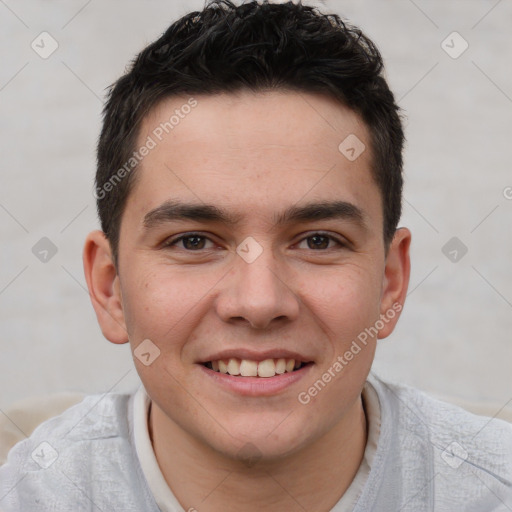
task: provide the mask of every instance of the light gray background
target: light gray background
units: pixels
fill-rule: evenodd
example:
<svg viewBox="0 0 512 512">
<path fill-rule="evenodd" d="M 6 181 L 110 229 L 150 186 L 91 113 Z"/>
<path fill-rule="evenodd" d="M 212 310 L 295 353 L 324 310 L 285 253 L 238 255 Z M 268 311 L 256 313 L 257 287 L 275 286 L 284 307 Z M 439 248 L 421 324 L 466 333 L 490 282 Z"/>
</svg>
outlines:
<svg viewBox="0 0 512 512">
<path fill-rule="evenodd" d="M 393 381 L 408 383 L 438 395 L 486 401 L 502 407 L 512 399 L 512 233 L 512 181 L 511 162 L 512 128 L 512 1 L 325 0 L 325 10 L 337 12 L 360 27 L 377 43 L 385 58 L 388 80 L 406 114 L 406 188 L 402 223 L 413 232 L 411 289 L 399 326 L 391 337 L 379 343 L 375 369 Z M 105 88 L 121 75 L 129 60 L 179 16 L 203 5 L 203 1 L 109 0 L 0 0 L 0 121 L 1 125 L 0 250 L 0 409 L 24 397 L 65 390 L 88 392 L 128 391 L 138 383 L 128 345 L 114 346 L 102 337 L 87 292 L 80 258 L 86 232 L 98 227 L 92 193 L 96 145 Z M 48 59 L 42 59 L 30 46 L 42 31 L 48 31 L 60 46 Z M 455 60 L 440 45 L 455 30 L 469 43 L 469 48 Z M 468 247 L 468 253 L 455 264 L 442 253 L 442 246 L 455 235 Z M 46 236 L 58 247 L 58 253 L 45 264 L 35 258 L 31 247 Z M 457 50 L 460 46 L 453 36 L 446 41 Z"/>
</svg>

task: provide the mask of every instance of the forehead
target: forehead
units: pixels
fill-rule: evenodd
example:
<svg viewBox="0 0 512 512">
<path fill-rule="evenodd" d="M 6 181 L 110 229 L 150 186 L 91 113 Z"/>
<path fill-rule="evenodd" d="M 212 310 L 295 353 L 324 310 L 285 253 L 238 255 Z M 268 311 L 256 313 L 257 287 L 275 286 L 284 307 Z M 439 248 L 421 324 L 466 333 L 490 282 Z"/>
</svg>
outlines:
<svg viewBox="0 0 512 512">
<path fill-rule="evenodd" d="M 380 195 L 371 174 L 371 147 L 368 128 L 357 114 L 335 100 L 323 95 L 285 91 L 184 96 L 169 98 L 161 102 L 144 118 L 138 136 L 137 147 L 152 146 L 138 166 L 136 184 L 128 200 L 127 208 L 136 208 L 139 217 L 159 204 L 174 197 L 213 204 L 230 205 L 239 212 L 249 209 L 253 212 L 273 214 L 288 205 L 315 199 L 349 201 L 365 209 L 379 221 L 380 213 Z"/>
</svg>

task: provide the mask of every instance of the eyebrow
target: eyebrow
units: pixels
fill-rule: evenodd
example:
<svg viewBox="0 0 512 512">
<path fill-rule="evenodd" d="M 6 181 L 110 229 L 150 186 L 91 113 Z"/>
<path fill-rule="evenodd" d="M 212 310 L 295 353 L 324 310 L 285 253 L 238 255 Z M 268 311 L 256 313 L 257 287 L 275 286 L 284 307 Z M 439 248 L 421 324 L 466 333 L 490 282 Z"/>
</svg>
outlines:
<svg viewBox="0 0 512 512">
<path fill-rule="evenodd" d="M 144 217 L 143 223 L 145 228 L 150 229 L 160 224 L 168 222 L 184 220 L 189 220 L 207 222 L 217 222 L 229 225 L 234 225 L 238 222 L 239 217 L 224 211 L 216 206 L 212 205 L 196 203 L 186 203 L 175 200 L 169 200 L 147 213 Z"/>
<path fill-rule="evenodd" d="M 353 204 L 345 201 L 323 201 L 306 204 L 302 206 L 292 206 L 276 217 L 275 222 L 278 224 L 285 224 L 297 222 L 305 222 L 334 219 L 349 220 L 361 225 L 365 226 L 365 220 L 366 216 L 360 208 Z"/>
<path fill-rule="evenodd" d="M 148 230 L 167 222 L 188 220 L 201 222 L 220 223 L 230 226 L 235 226 L 243 216 L 230 213 L 214 205 L 195 203 L 187 203 L 176 200 L 168 200 L 146 214 L 143 221 L 144 227 Z M 366 216 L 362 210 L 354 204 L 344 201 L 319 201 L 300 206 L 294 205 L 275 216 L 274 221 L 277 225 L 282 225 L 300 222 L 311 222 L 321 220 L 337 219 L 348 220 L 366 228 Z"/>
</svg>

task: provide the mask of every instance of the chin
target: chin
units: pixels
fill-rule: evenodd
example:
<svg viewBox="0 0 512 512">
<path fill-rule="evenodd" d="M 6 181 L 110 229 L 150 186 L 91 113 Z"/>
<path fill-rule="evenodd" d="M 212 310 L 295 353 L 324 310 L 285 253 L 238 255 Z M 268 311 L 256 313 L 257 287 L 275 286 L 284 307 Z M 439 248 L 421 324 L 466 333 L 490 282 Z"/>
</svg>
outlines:
<svg viewBox="0 0 512 512">
<path fill-rule="evenodd" d="M 304 428 L 304 424 L 300 425 L 291 422 L 292 413 L 288 418 L 286 413 L 282 413 L 278 420 L 275 415 L 270 416 L 272 421 L 265 421 L 265 415 L 260 414 L 258 419 L 252 416 L 244 421 L 240 420 L 236 425 L 229 424 L 229 434 L 221 428 L 217 431 L 218 435 L 214 438 L 203 439 L 213 449 L 229 459 L 237 460 L 250 467 L 254 466 L 257 462 L 261 463 L 266 462 L 271 463 L 298 452 L 310 443 L 317 437 L 314 433 Z"/>
</svg>

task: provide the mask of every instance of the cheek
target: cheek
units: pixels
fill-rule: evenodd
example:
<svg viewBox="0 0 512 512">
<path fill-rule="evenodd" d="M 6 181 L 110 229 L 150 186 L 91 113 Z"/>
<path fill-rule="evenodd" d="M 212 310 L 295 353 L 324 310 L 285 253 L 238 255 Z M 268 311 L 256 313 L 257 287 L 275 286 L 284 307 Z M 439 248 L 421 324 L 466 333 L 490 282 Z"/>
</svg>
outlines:
<svg viewBox="0 0 512 512">
<path fill-rule="evenodd" d="M 367 329 L 374 324 L 379 317 L 380 288 L 378 284 L 378 275 L 367 268 L 355 267 L 338 268 L 332 275 L 316 282 L 318 286 L 305 289 L 306 296 L 310 298 L 310 307 L 328 329 L 330 349 L 324 360 L 320 364 L 318 371 L 304 387 L 298 397 L 298 402 L 310 412 L 309 417 L 324 418 L 326 409 L 332 411 L 332 403 L 338 404 L 336 411 L 330 418 L 331 426 L 335 424 L 356 401 L 370 369 L 374 358 L 376 337 L 370 334 Z M 324 420 L 318 419 L 319 424 Z"/>
<path fill-rule="evenodd" d="M 201 297 L 205 295 L 204 283 L 196 289 L 193 278 L 171 274 L 171 266 L 147 268 L 141 265 L 137 269 L 131 268 L 130 275 L 123 284 L 123 290 L 125 294 L 124 309 L 127 328 L 134 361 L 138 373 L 148 392 L 154 396 L 163 393 L 167 395 L 170 390 L 178 391 L 184 378 L 182 354 L 185 342 L 193 331 Z M 184 407 L 179 398 L 180 393 L 173 393 L 172 406 Z M 151 352 L 151 359 L 146 361 L 137 354 Z M 148 347 L 146 339 L 151 342 Z"/>
<path fill-rule="evenodd" d="M 349 340 L 379 317 L 380 291 L 380 283 L 376 274 L 371 269 L 353 265 L 347 265 L 335 269 L 331 272 L 321 273 L 316 272 L 310 279 L 303 280 L 301 294 L 305 303 L 324 323 L 335 340 Z"/>
<path fill-rule="evenodd" d="M 202 275 L 193 271 L 179 272 L 176 267 L 168 265 L 154 265 L 148 270 L 149 264 L 131 268 L 129 277 L 123 281 L 123 307 L 130 340 L 135 344 L 146 338 L 154 340 L 162 350 L 167 350 L 174 344 L 172 340 L 186 339 L 192 322 L 202 310 L 201 306 L 208 294 L 218 280 L 217 275 Z"/>
</svg>

